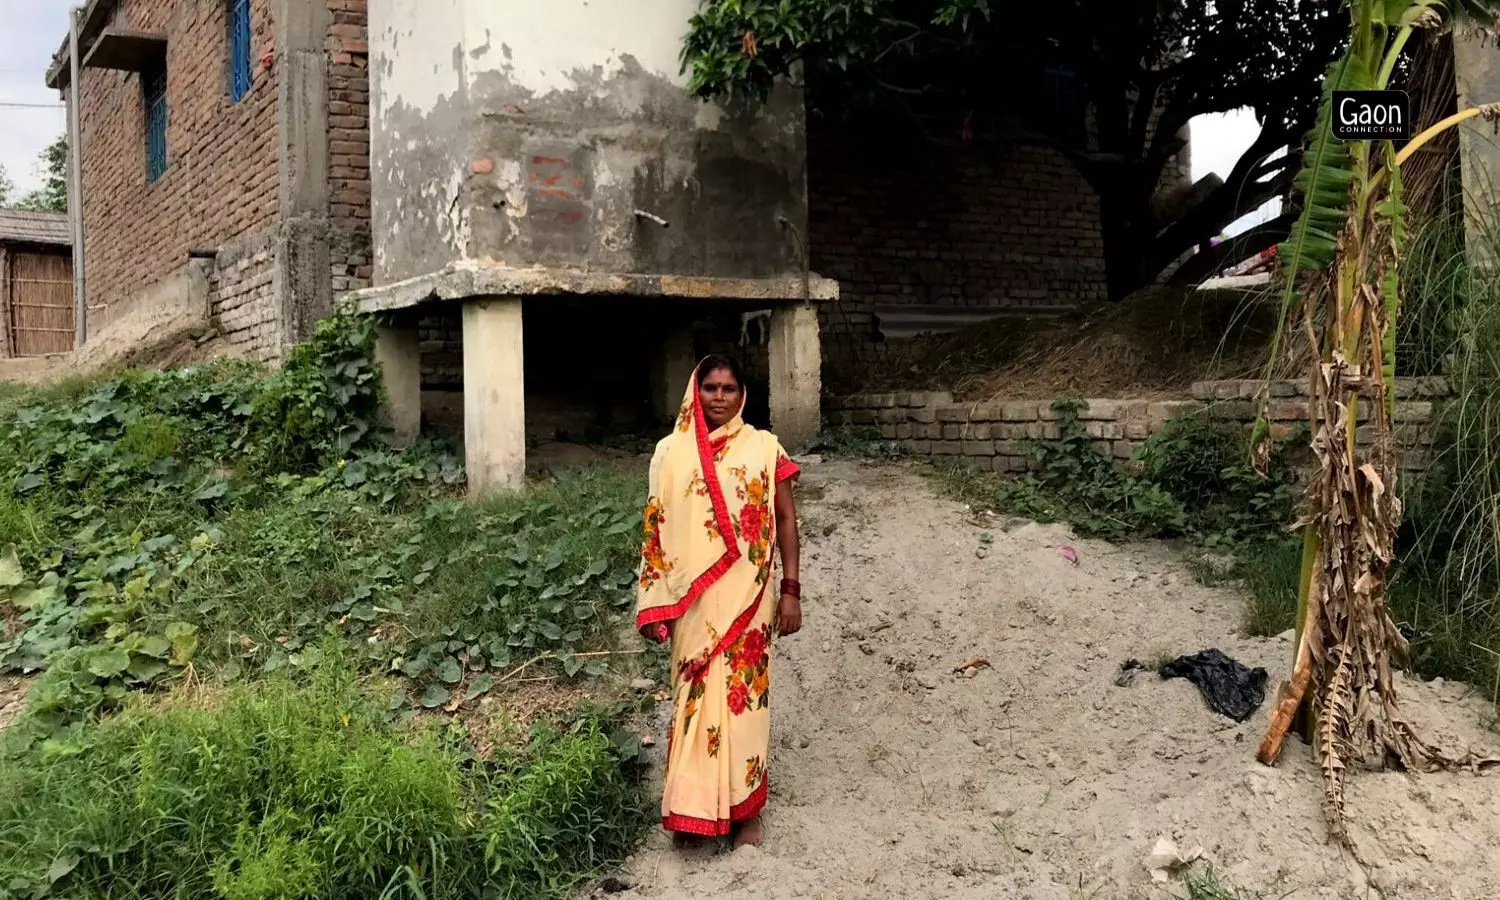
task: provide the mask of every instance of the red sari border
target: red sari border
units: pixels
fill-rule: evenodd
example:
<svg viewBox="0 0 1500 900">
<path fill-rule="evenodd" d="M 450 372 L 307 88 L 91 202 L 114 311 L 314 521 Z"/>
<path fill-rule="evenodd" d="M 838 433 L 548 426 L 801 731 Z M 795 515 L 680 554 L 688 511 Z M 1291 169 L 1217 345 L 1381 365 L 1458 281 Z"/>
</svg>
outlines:
<svg viewBox="0 0 1500 900">
<path fill-rule="evenodd" d="M 709 837 L 716 837 L 728 835 L 733 823 L 744 821 L 759 815 L 767 802 L 769 778 L 768 774 L 753 793 L 739 804 L 732 806 L 728 819 L 709 820 L 676 814 L 663 816 L 662 823 L 665 830 L 692 834 Z"/>
</svg>

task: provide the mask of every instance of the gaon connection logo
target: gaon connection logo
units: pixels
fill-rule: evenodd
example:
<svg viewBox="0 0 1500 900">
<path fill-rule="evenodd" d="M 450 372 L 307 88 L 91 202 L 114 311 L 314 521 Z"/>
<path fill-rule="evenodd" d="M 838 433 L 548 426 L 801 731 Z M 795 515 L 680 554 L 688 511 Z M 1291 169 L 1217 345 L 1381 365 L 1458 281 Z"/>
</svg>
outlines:
<svg viewBox="0 0 1500 900">
<path fill-rule="evenodd" d="M 1333 104 L 1331 122 L 1333 136 L 1341 140 L 1406 140 L 1411 138 L 1411 126 L 1408 95 L 1402 90 L 1362 90 L 1358 91 L 1332 91 Z"/>
</svg>

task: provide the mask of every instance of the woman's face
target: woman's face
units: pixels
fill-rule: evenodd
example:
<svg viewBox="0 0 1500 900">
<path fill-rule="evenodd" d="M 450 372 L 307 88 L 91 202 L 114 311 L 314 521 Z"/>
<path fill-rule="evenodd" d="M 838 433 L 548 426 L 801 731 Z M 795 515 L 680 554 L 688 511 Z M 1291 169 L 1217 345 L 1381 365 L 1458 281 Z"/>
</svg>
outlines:
<svg viewBox="0 0 1500 900">
<path fill-rule="evenodd" d="M 721 368 L 702 374 L 699 385 L 700 401 L 710 430 L 716 429 L 727 423 L 739 410 L 741 403 L 741 386 L 729 370 Z"/>
</svg>

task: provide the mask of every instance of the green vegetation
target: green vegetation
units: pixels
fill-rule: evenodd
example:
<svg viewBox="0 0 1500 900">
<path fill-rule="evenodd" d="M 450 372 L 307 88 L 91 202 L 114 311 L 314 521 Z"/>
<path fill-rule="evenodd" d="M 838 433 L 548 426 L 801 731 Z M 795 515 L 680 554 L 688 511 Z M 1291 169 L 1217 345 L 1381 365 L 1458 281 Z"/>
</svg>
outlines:
<svg viewBox="0 0 1500 900">
<path fill-rule="evenodd" d="M 1410 284 L 1407 319 L 1417 319 L 1423 333 L 1432 335 L 1430 355 L 1440 358 L 1454 396 L 1440 406 L 1434 464 L 1419 481 L 1409 479 L 1405 492 L 1408 519 L 1398 537 L 1398 560 L 1390 601 L 1397 623 L 1411 643 L 1413 662 L 1420 671 L 1489 687 L 1495 680 L 1500 646 L 1500 450 L 1500 283 L 1470 266 L 1464 252 L 1462 218 L 1456 215 L 1429 223 L 1417 236 L 1404 276 Z M 1475 221 L 1477 243 L 1487 254 L 1500 245 L 1500 232 L 1493 221 Z"/>
<path fill-rule="evenodd" d="M 0 645 L 0 666 L 22 672 L 50 668 L 25 719 L 6 737 L 9 745 L 42 739 L 119 704 L 127 690 L 164 683 L 190 664 L 214 664 L 229 679 L 315 660 L 310 644 L 328 633 L 350 645 L 370 669 L 397 669 L 413 681 L 415 702 L 430 709 L 483 694 L 507 668 L 543 653 L 556 655 L 565 675 L 602 672 L 606 658 L 575 655 L 606 645 L 612 616 L 629 605 L 640 485 L 622 476 L 590 471 L 544 483 L 524 496 L 466 505 L 455 494 L 463 475 L 453 458 L 434 445 L 398 454 L 384 444 L 374 424 L 379 398 L 368 323 L 340 317 L 329 321 L 271 377 L 230 364 L 171 372 L 134 372 L 98 385 L 58 388 L 34 404 L 11 399 L 0 413 L 0 484 L 11 489 L 0 497 L 0 588 L 18 613 L 18 626 Z"/>
<path fill-rule="evenodd" d="M 1063 399 L 1052 405 L 1058 419 L 1058 438 L 1031 442 L 1037 471 L 1012 480 L 973 474 L 959 465 L 944 471 L 948 484 L 970 502 L 1047 522 L 1066 521 L 1084 536 L 1116 541 L 1137 538 L 1186 538 L 1210 548 L 1240 548 L 1263 541 L 1279 540 L 1294 500 L 1291 473 L 1280 465 L 1267 480 L 1255 476 L 1243 458 L 1243 436 L 1233 427 L 1195 416 L 1176 419 L 1150 438 L 1135 460 L 1137 471 L 1124 470 L 1098 448 L 1079 417 L 1081 404 Z"/>
<path fill-rule="evenodd" d="M 631 595 L 642 483 L 609 471 L 580 471 L 538 481 L 523 494 L 463 503 L 461 467 L 437 442 L 397 452 L 378 425 L 380 394 L 369 320 L 332 317 L 273 374 L 232 362 L 0 393 L 0 672 L 40 673 L 23 714 L 0 737 L 0 895 L 94 897 L 529 897 L 562 896 L 577 879 L 625 853 L 643 823 L 636 785 L 638 746 L 613 724 L 628 710 L 574 711 L 538 719 L 530 734 L 468 734 L 489 717 L 435 718 L 504 692 L 518 676 L 556 680 L 598 675 L 639 650 L 614 648 Z"/>
<path fill-rule="evenodd" d="M 633 776 L 638 747 L 611 740 L 604 715 L 587 715 L 560 732 L 545 726 L 486 760 L 465 765 L 462 749 L 432 728 L 406 730 L 391 724 L 386 704 L 373 702 L 335 646 L 305 676 L 279 672 L 256 684 L 153 704 L 140 703 L 96 726 L 67 751 L 0 763 L 0 885 L 18 897 L 138 898 L 154 896 L 252 898 L 291 897 L 560 897 L 582 877 L 626 853 L 645 817 Z"/>
<path fill-rule="evenodd" d="M 1232 886 L 1226 881 L 1211 867 L 1189 869 L 1185 876 L 1187 894 L 1179 895 L 1179 900 L 1254 900 L 1256 896 Z"/>
</svg>

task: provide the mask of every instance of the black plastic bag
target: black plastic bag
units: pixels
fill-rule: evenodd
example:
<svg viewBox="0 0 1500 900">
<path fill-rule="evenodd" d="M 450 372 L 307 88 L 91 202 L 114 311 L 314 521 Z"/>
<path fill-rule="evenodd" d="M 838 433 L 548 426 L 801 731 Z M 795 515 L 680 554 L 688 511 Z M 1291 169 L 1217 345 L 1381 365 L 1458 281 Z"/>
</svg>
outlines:
<svg viewBox="0 0 1500 900">
<path fill-rule="evenodd" d="M 1264 667 L 1248 668 L 1216 649 L 1209 649 L 1190 656 L 1182 656 L 1158 669 L 1161 678 L 1183 677 L 1197 685 L 1207 704 L 1211 709 L 1238 722 L 1243 722 L 1252 715 L 1264 700 L 1268 674 Z"/>
</svg>

